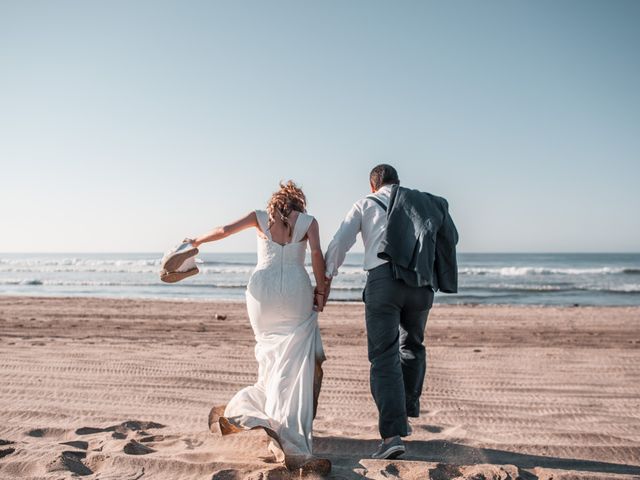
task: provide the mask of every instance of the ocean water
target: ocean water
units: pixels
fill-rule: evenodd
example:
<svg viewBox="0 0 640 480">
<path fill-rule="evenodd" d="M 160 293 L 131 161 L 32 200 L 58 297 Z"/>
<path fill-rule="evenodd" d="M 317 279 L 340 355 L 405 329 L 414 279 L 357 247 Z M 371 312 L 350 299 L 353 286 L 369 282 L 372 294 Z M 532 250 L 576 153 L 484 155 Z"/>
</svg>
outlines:
<svg viewBox="0 0 640 480">
<path fill-rule="evenodd" d="M 163 284 L 159 278 L 161 253 L 39 254 L 0 254 L 0 295 L 69 296 L 122 297 L 130 298 L 243 300 L 246 283 L 256 263 L 256 253 L 206 253 L 199 255 L 201 274 L 175 284 Z M 640 254 L 459 254 L 459 294 L 436 294 L 437 303 L 460 304 L 599 305 L 640 305 Z M 360 301 L 366 275 L 362 268 L 362 254 L 350 253 L 333 284 L 331 299 L 342 301 Z"/>
</svg>

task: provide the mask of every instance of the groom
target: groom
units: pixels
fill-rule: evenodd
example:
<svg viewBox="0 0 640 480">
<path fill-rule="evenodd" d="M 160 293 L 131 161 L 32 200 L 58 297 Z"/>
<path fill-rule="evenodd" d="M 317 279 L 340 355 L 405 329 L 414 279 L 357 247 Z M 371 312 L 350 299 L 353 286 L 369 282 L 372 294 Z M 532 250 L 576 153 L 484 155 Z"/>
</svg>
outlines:
<svg viewBox="0 0 640 480">
<path fill-rule="evenodd" d="M 360 232 L 365 247 L 364 268 L 368 273 L 364 294 L 371 390 L 379 413 L 379 431 L 383 441 L 371 458 L 385 459 L 398 457 L 406 452 L 402 438 L 411 434 L 407 417 L 418 417 L 420 412 L 420 397 L 426 372 L 426 354 L 423 342 L 427 316 L 432 305 L 435 289 L 454 294 L 457 290 L 457 269 L 455 247 L 459 236 L 448 212 L 448 205 L 445 199 L 399 186 L 398 174 L 391 165 L 382 164 L 374 167 L 369 176 L 371 194 L 355 203 L 338 229 L 326 252 L 326 287 L 328 293 L 332 280 Z"/>
</svg>

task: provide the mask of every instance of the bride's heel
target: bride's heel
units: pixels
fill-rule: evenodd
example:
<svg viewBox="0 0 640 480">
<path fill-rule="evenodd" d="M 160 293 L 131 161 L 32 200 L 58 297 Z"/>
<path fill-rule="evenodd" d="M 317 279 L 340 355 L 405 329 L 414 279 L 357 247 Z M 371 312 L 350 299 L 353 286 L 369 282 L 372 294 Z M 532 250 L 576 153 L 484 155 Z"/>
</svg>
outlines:
<svg viewBox="0 0 640 480">
<path fill-rule="evenodd" d="M 237 426 L 233 424 L 225 417 L 221 416 L 218 421 L 222 435 L 227 435 L 242 432 L 247 430 Z"/>
<path fill-rule="evenodd" d="M 221 406 L 214 406 L 210 411 L 208 419 L 208 424 L 209 428 L 212 433 L 221 433 L 221 429 L 220 427 L 219 420 L 224 414 L 226 408 L 226 404 Z"/>
<path fill-rule="evenodd" d="M 247 430 L 231 423 L 224 415 L 226 406 L 214 406 L 210 411 L 208 420 L 209 428 L 212 433 L 220 433 L 223 435 L 227 435 L 241 432 Z"/>
</svg>

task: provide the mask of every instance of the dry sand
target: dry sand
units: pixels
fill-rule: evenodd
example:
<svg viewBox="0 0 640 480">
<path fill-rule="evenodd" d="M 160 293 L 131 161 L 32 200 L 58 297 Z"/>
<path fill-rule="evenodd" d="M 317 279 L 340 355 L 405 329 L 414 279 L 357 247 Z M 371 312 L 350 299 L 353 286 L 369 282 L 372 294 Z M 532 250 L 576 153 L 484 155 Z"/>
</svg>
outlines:
<svg viewBox="0 0 640 480">
<path fill-rule="evenodd" d="M 381 461 L 366 460 L 377 444 L 376 411 L 370 396 L 362 304 L 330 304 L 320 321 L 328 359 L 315 429 L 315 452 L 331 459 L 334 465 L 331 478 L 486 479 L 640 478 L 640 308 L 434 307 L 427 326 L 429 364 L 421 418 L 415 421 L 405 460 Z M 69 478 L 77 476 L 98 479 L 262 479 L 289 478 L 288 473 L 269 460 L 262 431 L 223 437 L 208 430 L 207 419 L 211 406 L 224 404 L 238 389 L 254 381 L 256 374 L 252 335 L 243 304 L 232 303 L 0 297 L 0 478 Z"/>
</svg>

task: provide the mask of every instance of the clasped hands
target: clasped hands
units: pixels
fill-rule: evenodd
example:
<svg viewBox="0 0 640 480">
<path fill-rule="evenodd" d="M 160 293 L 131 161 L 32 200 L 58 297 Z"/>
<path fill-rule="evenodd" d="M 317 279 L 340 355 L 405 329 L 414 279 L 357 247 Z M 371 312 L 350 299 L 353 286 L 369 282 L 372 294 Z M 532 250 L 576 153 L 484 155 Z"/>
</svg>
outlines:
<svg viewBox="0 0 640 480">
<path fill-rule="evenodd" d="M 317 311 L 322 312 L 328 300 L 330 292 L 331 286 L 332 278 L 326 276 L 324 280 L 324 285 L 320 286 L 316 286 L 314 290 L 314 309 Z"/>
</svg>

